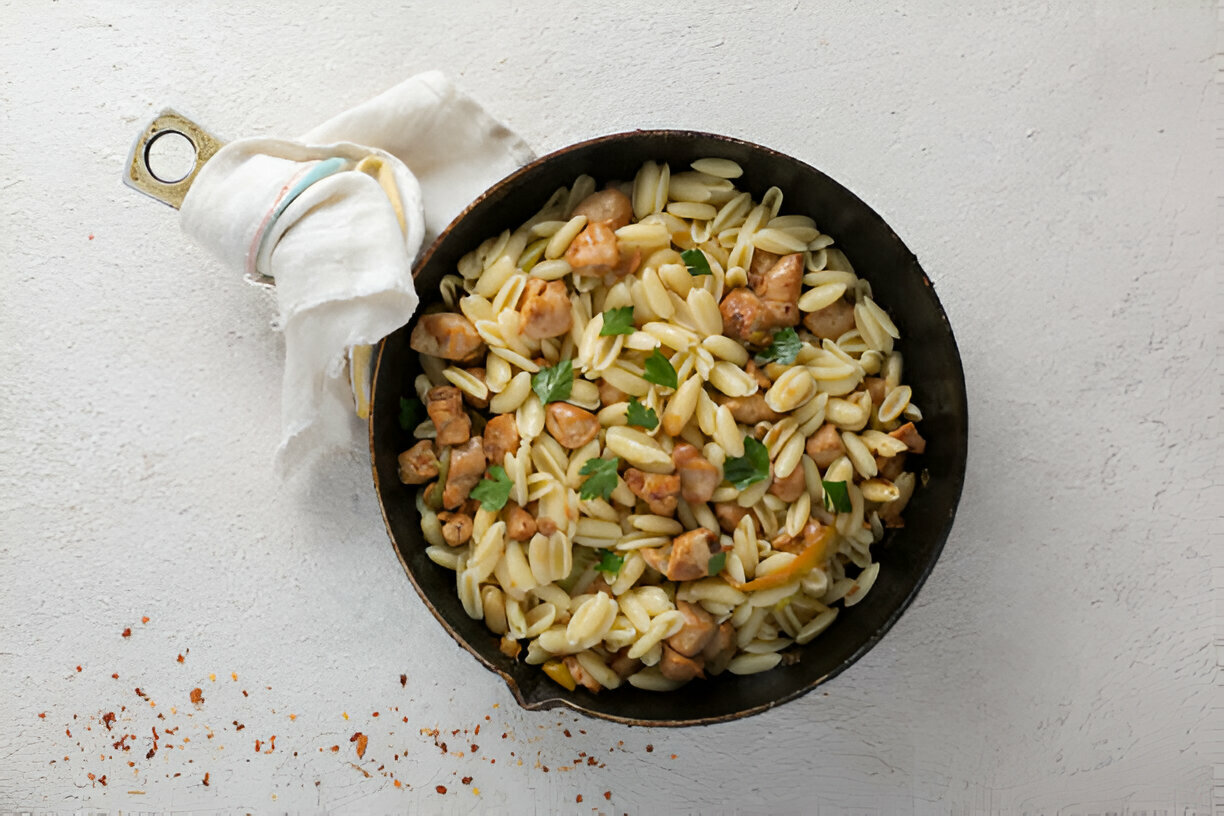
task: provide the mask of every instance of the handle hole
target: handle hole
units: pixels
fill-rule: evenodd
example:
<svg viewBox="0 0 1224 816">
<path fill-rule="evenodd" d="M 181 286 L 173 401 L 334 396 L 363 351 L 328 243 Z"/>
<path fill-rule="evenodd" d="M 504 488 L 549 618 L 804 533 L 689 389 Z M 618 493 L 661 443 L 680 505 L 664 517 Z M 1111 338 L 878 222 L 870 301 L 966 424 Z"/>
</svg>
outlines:
<svg viewBox="0 0 1224 816">
<path fill-rule="evenodd" d="M 188 137 L 177 131 L 167 130 L 153 135 L 146 145 L 144 153 L 145 164 L 151 174 L 156 180 L 165 184 L 172 184 L 180 182 L 187 178 L 195 167 L 197 152 L 196 146 Z"/>
</svg>

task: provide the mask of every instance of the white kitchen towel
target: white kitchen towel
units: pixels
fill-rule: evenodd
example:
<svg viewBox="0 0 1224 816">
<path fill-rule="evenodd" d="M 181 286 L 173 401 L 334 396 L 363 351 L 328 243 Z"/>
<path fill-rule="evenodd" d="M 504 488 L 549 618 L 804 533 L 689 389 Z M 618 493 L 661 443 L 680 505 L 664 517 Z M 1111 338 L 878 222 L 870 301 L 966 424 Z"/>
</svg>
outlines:
<svg viewBox="0 0 1224 816">
<path fill-rule="evenodd" d="M 349 348 L 372 345 L 408 321 L 418 302 L 410 271 L 426 235 L 435 235 L 486 187 L 532 159 L 534 154 L 522 140 L 436 71 L 413 77 L 322 124 L 296 140 L 249 138 L 228 143 L 201 168 L 181 207 L 182 228 L 230 266 L 257 280 L 273 280 L 286 353 L 282 393 L 282 440 L 275 459 L 282 476 L 294 472 L 318 454 L 359 444 L 365 434 L 354 410 L 353 390 L 361 391 L 364 363 L 360 352 L 353 358 L 354 385 L 348 371 Z"/>
</svg>

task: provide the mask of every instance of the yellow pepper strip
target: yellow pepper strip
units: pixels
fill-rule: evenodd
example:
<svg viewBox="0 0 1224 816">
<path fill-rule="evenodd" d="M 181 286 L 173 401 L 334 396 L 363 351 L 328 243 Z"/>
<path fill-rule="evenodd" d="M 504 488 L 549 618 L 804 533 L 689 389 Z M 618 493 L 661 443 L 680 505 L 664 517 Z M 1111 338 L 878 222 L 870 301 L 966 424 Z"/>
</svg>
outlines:
<svg viewBox="0 0 1224 816">
<path fill-rule="evenodd" d="M 834 535 L 836 529 L 831 525 L 823 528 L 819 536 L 809 542 L 789 565 L 769 575 L 743 583 L 728 581 L 738 591 L 753 591 L 770 589 L 782 586 L 794 579 L 802 576 L 822 563 L 826 556 L 826 550 Z"/>
<path fill-rule="evenodd" d="M 543 670 L 545 674 L 568 690 L 573 691 L 576 687 L 576 682 L 572 676 L 567 666 L 560 660 L 549 660 L 543 664 Z"/>
</svg>

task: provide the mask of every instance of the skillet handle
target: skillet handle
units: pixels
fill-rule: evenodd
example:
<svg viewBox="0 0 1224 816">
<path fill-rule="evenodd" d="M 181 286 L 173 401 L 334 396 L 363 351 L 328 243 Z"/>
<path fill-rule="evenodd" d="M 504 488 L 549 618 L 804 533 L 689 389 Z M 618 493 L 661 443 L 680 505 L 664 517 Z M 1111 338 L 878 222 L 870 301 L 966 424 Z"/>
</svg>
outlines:
<svg viewBox="0 0 1224 816">
<path fill-rule="evenodd" d="M 124 179 L 126 185 L 176 209 L 180 208 L 188 190 L 204 164 L 223 146 L 223 142 L 186 117 L 167 108 L 152 121 L 136 139 L 129 154 Z M 176 134 L 187 138 L 195 152 L 193 167 L 183 178 L 175 180 L 165 180 L 158 177 L 149 164 L 150 149 L 157 140 L 169 134 Z"/>
</svg>

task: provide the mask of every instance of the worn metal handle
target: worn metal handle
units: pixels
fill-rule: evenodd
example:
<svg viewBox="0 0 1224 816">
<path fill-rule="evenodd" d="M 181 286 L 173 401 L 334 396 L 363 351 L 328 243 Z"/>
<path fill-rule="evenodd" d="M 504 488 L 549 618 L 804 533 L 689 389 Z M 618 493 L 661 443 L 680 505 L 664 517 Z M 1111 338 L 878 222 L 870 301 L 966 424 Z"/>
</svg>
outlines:
<svg viewBox="0 0 1224 816">
<path fill-rule="evenodd" d="M 154 119 L 136 139 L 129 154 L 124 184 L 176 209 L 180 208 L 187 193 L 203 165 L 224 146 L 223 142 L 186 117 L 170 109 L 165 109 Z M 170 181 L 159 178 L 151 168 L 149 162 L 149 150 L 157 140 L 169 134 L 176 134 L 188 139 L 195 152 L 194 166 L 182 179 Z"/>
</svg>

